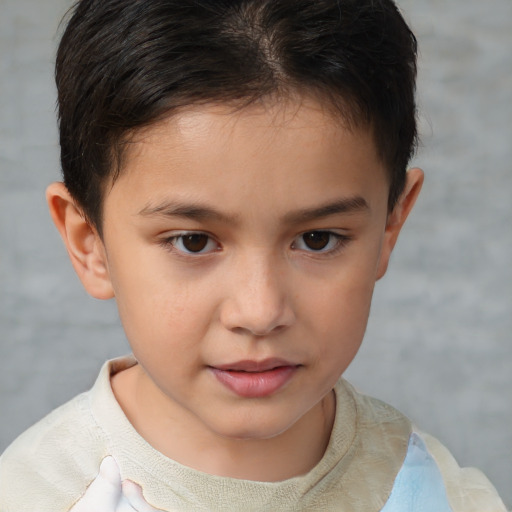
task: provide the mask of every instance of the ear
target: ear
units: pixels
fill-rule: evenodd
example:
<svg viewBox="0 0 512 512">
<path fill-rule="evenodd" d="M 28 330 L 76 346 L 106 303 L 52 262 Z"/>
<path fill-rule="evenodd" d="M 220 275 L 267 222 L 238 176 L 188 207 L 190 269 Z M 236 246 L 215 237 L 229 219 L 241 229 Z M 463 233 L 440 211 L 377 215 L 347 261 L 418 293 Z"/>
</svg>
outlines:
<svg viewBox="0 0 512 512">
<path fill-rule="evenodd" d="M 407 171 L 406 180 L 404 190 L 392 212 L 390 212 L 387 219 L 383 243 L 380 256 L 377 272 L 377 280 L 384 276 L 386 272 L 391 254 L 397 240 L 399 234 L 409 214 L 412 209 L 421 189 L 424 178 L 424 174 L 422 170 L 418 168 L 414 168 Z"/>
<path fill-rule="evenodd" d="M 72 197 L 63 183 L 53 183 L 46 189 L 46 197 L 52 218 L 64 242 L 72 264 L 86 291 L 92 296 L 99 299 L 111 299 L 114 294 L 109 274 L 105 249 L 102 241 L 95 228 L 87 221 L 80 208 Z"/>
</svg>

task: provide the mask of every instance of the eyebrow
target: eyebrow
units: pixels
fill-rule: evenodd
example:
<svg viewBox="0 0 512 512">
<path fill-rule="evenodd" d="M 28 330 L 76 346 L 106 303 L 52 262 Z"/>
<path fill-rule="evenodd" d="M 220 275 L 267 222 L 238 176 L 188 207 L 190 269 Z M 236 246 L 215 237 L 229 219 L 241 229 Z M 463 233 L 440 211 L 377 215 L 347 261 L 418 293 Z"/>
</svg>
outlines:
<svg viewBox="0 0 512 512">
<path fill-rule="evenodd" d="M 223 221 L 221 222 L 231 223 L 234 221 L 234 217 L 227 215 L 207 206 L 193 203 L 183 203 L 165 202 L 154 207 L 149 205 L 143 208 L 138 215 L 147 216 L 180 217 L 200 221 L 208 220 Z"/>
<path fill-rule="evenodd" d="M 291 223 L 291 224 L 312 221 L 339 214 L 349 214 L 363 212 L 368 212 L 370 208 L 366 200 L 360 196 L 353 196 L 355 197 L 343 198 L 316 207 L 303 209 L 286 214 L 284 218 L 286 222 Z"/>
<path fill-rule="evenodd" d="M 180 217 L 198 221 L 212 220 L 231 224 L 236 223 L 236 216 L 223 213 L 213 208 L 204 205 L 193 203 L 184 203 L 164 202 L 159 205 L 154 206 L 148 205 L 143 208 L 138 215 L 147 216 Z M 310 208 L 301 209 L 287 213 L 283 218 L 286 223 L 293 224 L 312 221 L 339 214 L 349 214 L 368 211 L 370 210 L 368 203 L 362 196 L 355 196 L 354 197 L 344 198 L 329 202 L 322 205 Z"/>
</svg>

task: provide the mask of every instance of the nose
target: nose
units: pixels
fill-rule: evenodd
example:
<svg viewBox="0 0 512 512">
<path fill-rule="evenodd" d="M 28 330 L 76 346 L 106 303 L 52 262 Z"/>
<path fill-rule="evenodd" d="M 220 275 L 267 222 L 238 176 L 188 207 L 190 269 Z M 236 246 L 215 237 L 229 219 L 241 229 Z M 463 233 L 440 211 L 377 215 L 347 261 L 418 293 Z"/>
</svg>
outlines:
<svg viewBox="0 0 512 512">
<path fill-rule="evenodd" d="M 221 311 L 221 321 L 226 328 L 232 331 L 244 332 L 260 337 L 274 333 L 292 325 L 295 321 L 295 313 L 287 292 L 286 279 L 282 268 L 271 255 L 254 254 L 249 257 L 242 258 L 236 263 L 235 268 L 231 267 L 229 285 Z"/>
</svg>

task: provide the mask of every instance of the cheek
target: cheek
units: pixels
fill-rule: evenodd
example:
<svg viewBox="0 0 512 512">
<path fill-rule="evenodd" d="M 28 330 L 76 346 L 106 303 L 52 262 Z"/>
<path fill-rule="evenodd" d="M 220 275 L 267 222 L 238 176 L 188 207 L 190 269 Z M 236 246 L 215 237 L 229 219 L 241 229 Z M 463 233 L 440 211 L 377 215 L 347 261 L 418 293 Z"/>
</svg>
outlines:
<svg viewBox="0 0 512 512">
<path fill-rule="evenodd" d="M 344 371 L 357 352 L 363 339 L 367 324 L 374 284 L 373 279 L 363 278 L 354 270 L 348 273 L 341 273 L 324 286 L 317 288 L 316 293 L 308 295 L 308 304 L 303 305 L 309 311 L 308 315 L 314 335 L 318 342 L 317 351 L 319 359 L 329 363 L 329 361 Z"/>
<path fill-rule="evenodd" d="M 209 322 L 199 304 L 191 304 L 191 293 L 186 286 L 163 286 L 161 282 L 158 287 L 145 287 L 144 292 L 134 297 L 126 287 L 123 291 L 130 297 L 123 295 L 118 298 L 119 313 L 126 336 L 135 357 L 163 390 L 169 380 L 178 381 L 189 376 L 201 362 L 201 343 L 208 329 Z M 171 368 L 174 377 L 168 376 Z"/>
<path fill-rule="evenodd" d="M 317 318 L 327 326 L 333 324 L 343 324 L 342 332 L 352 324 L 356 325 L 366 321 L 369 311 L 375 283 L 372 272 L 369 272 L 367 268 L 362 267 L 343 270 L 331 276 L 330 280 L 315 287 L 315 293 L 308 294 L 309 307 L 316 312 Z"/>
<path fill-rule="evenodd" d="M 132 347 L 146 345 L 165 351 L 169 347 L 174 346 L 185 338 L 192 342 L 205 327 L 207 320 L 211 315 L 211 308 L 207 303 L 207 298 L 212 296 L 212 291 L 202 285 L 198 294 L 197 283 L 183 278 L 179 274 L 170 271 L 169 266 L 156 261 L 148 262 L 143 266 L 132 265 L 130 261 L 119 259 L 114 267 L 112 278 L 119 314 L 128 339 Z"/>
</svg>

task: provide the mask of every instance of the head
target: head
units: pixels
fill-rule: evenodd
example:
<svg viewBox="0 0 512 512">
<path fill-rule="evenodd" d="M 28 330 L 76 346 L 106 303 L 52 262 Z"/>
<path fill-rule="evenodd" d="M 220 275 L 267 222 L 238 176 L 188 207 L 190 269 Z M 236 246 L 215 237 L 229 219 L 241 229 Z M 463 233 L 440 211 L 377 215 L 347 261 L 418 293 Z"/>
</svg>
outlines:
<svg viewBox="0 0 512 512">
<path fill-rule="evenodd" d="M 193 0 L 83 0 L 78 3 L 60 44 L 57 66 L 62 157 L 65 185 L 50 186 L 48 196 L 52 215 L 64 239 L 74 265 L 86 289 L 96 298 L 116 297 L 123 326 L 155 400 L 174 417 L 188 418 L 190 430 L 199 426 L 227 438 L 266 438 L 278 436 L 314 413 L 355 356 L 364 335 L 374 283 L 385 273 L 390 253 L 421 186 L 421 171 L 405 171 L 416 140 L 414 91 L 416 46 L 414 37 L 391 1 L 361 0 Z"/>
<path fill-rule="evenodd" d="M 268 97 L 284 97 L 303 94 L 314 96 L 347 125 L 370 130 L 379 155 L 388 171 L 388 207 L 392 209 L 403 190 L 407 165 L 414 150 L 416 139 L 415 105 L 416 41 L 392 0 L 247 0 L 229 1 L 137 0 L 117 1 L 82 0 L 77 3 L 59 47 L 56 69 L 59 103 L 61 158 L 65 184 L 87 218 L 102 233 L 102 201 L 106 190 L 122 172 L 124 151 L 135 132 L 189 106 L 219 102 L 241 107 Z"/>
</svg>

